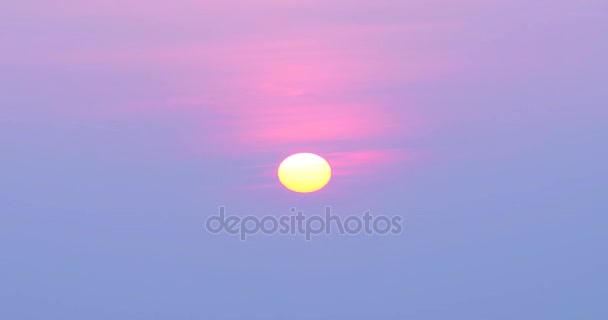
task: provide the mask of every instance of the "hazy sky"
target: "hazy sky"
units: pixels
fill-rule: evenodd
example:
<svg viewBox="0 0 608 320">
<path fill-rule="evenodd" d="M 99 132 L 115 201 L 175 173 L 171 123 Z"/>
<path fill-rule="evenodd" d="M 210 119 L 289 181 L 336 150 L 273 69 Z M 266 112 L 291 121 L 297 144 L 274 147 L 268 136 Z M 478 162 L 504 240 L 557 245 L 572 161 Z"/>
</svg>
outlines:
<svg viewBox="0 0 608 320">
<path fill-rule="evenodd" d="M 608 280 L 606 276 L 608 140 L 608 5 L 607 1 L 437 0 L 237 0 L 9 1 L 0 5 L 0 319 L 605 319 Z M 309 242 L 300 237 L 257 235 L 242 243 L 237 237 L 207 234 L 203 222 L 223 204 L 234 215 L 285 215 L 292 206 L 319 215 L 328 204 L 340 215 L 383 214 L 404 216 L 404 234 L 397 236 L 320 236 Z M 336 175 L 323 191 L 307 195 L 291 193 L 278 183 L 275 172 L 282 159 L 295 152 L 316 152 L 330 161 Z"/>
</svg>

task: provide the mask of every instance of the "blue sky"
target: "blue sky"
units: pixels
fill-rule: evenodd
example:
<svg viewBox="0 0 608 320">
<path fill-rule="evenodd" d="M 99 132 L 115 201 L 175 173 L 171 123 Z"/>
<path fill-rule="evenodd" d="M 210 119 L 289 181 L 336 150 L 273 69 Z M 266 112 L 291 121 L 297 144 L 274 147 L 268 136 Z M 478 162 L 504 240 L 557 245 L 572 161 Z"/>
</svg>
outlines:
<svg viewBox="0 0 608 320">
<path fill-rule="evenodd" d="M 601 1 L 337 1 L 190 1 L 27 1 L 0 3 L 0 150 L 0 319 L 20 319 L 605 319 L 606 274 L 607 153 L 605 143 L 608 133 L 607 5 Z M 397 236 L 319 236 L 308 242 L 301 237 L 256 235 L 241 243 L 237 237 L 207 234 L 203 224 L 222 205 L 233 215 L 286 215 L 292 207 L 320 215 L 328 204 L 340 215 L 361 215 L 366 212 L 404 217 L 404 233 Z M 315 152 L 327 158 L 336 173 L 328 186 L 316 194 L 300 195 L 281 187 L 274 172 L 282 159 L 295 152 Z"/>
</svg>

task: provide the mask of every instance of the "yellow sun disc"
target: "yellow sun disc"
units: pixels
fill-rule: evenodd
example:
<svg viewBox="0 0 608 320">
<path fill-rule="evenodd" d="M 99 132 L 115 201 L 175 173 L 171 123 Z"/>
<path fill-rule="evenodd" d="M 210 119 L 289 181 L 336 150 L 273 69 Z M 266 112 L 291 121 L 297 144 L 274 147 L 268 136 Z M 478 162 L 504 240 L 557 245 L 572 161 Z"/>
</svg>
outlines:
<svg viewBox="0 0 608 320">
<path fill-rule="evenodd" d="M 309 193 L 317 191 L 327 185 L 331 178 L 331 168 L 328 162 L 320 156 L 310 153 L 299 153 L 286 158 L 280 165 L 278 169 L 278 176 L 281 183 L 289 190 L 300 193 Z"/>
</svg>

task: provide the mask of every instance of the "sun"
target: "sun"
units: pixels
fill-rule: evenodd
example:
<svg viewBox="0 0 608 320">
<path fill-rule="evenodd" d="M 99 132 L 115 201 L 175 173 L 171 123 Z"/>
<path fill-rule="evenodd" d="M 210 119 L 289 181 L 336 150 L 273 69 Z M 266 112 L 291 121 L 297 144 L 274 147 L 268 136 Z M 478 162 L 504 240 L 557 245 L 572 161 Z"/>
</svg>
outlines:
<svg viewBox="0 0 608 320">
<path fill-rule="evenodd" d="M 323 158 L 315 154 L 309 153 L 300 153 L 289 156 L 281 163 L 278 169 L 278 177 L 281 183 L 289 190 L 300 193 L 309 193 L 318 191 L 327 185 L 331 178 L 332 172 L 329 163 Z"/>
</svg>

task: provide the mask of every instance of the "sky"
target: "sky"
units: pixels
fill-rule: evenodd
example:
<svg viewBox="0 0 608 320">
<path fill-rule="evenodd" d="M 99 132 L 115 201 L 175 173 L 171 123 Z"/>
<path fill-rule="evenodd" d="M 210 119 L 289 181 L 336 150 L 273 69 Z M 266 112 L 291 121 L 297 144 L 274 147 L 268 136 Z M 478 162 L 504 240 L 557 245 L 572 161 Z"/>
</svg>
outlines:
<svg viewBox="0 0 608 320">
<path fill-rule="evenodd" d="M 18 319 L 606 319 L 607 250 L 608 130 L 608 4 L 604 1 L 438 0 L 184 0 L 62 1 L 8 0 L 0 5 L 0 319 Z M 340 216 L 373 214 L 404 217 L 402 235 L 321 235 L 308 242 L 298 236 L 254 235 L 243 241 L 231 235 L 207 233 L 204 222 L 223 205 L 231 215 L 281 216 L 293 208 L 320 215 L 328 205 Z M 281 186 L 275 174 L 281 160 L 298 151 L 320 154 L 331 164 L 334 174 L 327 188 L 312 194 L 295 194 Z"/>
</svg>

